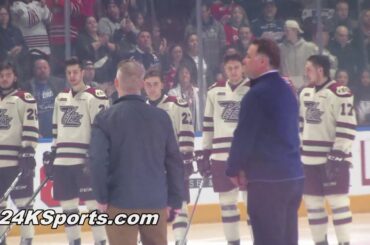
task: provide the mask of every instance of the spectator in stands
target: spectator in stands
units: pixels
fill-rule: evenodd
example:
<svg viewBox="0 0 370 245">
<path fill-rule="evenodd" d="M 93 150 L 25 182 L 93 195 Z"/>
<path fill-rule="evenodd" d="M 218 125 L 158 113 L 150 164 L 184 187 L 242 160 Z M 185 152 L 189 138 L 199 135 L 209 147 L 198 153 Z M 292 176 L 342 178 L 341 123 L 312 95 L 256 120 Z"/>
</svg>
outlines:
<svg viewBox="0 0 370 245">
<path fill-rule="evenodd" d="M 49 39 L 47 31 L 47 25 L 50 24 L 51 18 L 51 13 L 49 9 L 46 5 L 44 1 L 28 1 L 24 2 L 20 1 L 14 1 L 10 9 L 12 17 L 13 23 L 15 25 L 20 29 L 27 45 L 30 53 L 34 53 L 37 57 L 49 57 L 51 52 Z"/>
<path fill-rule="evenodd" d="M 233 0 L 217 0 L 213 2 L 211 6 L 211 11 L 212 15 L 216 20 L 221 22 L 222 24 L 226 24 L 231 18 L 231 13 L 236 4 Z"/>
<path fill-rule="evenodd" d="M 338 67 L 338 61 L 336 56 L 332 54 L 328 48 L 330 37 L 329 33 L 325 27 L 321 32 L 322 33 L 316 32 L 313 38 L 313 42 L 316 44 L 318 52 L 319 50 L 320 45 L 322 45 L 322 54 L 329 57 L 330 65 L 330 76 L 333 77 L 335 76 L 336 71 Z M 319 43 L 322 42 L 321 44 Z M 321 38 L 321 42 L 320 40 Z"/>
<path fill-rule="evenodd" d="M 147 29 L 148 26 L 147 25 L 146 21 L 145 16 L 142 12 L 138 11 L 134 11 L 136 12 L 133 12 L 131 18 L 135 27 L 136 33 L 138 33 L 142 30 Z"/>
<path fill-rule="evenodd" d="M 238 38 L 238 31 L 240 26 L 245 25 L 249 25 L 249 22 L 248 17 L 244 9 L 240 5 L 236 5 L 233 9 L 230 21 L 226 24 L 225 23 L 224 27 L 226 38 L 226 45 L 234 44 L 237 42 Z"/>
<path fill-rule="evenodd" d="M 77 39 L 76 48 L 76 53 L 78 57 L 82 60 L 89 60 L 93 61 L 96 69 L 96 82 L 101 83 L 113 81 L 114 74 L 113 69 L 114 69 L 113 62 L 111 56 L 113 52 L 115 52 L 116 48 L 115 44 L 109 40 L 109 36 L 105 34 L 101 35 L 98 32 L 98 25 L 95 17 L 90 16 L 86 18 L 85 22 L 85 26 L 84 30 L 80 33 Z"/>
<path fill-rule="evenodd" d="M 197 81 L 196 73 L 192 72 L 192 70 L 188 62 L 182 62 L 179 68 L 178 68 L 175 80 L 176 85 L 175 88 L 171 89 L 168 94 L 172 96 L 175 96 L 183 99 L 187 102 L 192 113 L 193 125 L 196 131 L 201 130 L 201 121 L 199 103 L 199 89 L 196 87 Z"/>
<path fill-rule="evenodd" d="M 356 105 L 358 120 L 359 125 L 370 125 L 370 70 L 366 69 L 362 71 L 360 80 L 361 82 L 360 86 L 356 94 L 355 92 Z"/>
<path fill-rule="evenodd" d="M 166 92 L 173 88 L 175 83 L 175 77 L 179 66 L 184 56 L 184 52 L 182 46 L 178 44 L 174 44 L 169 50 L 169 61 L 167 67 L 164 67 L 164 91 Z"/>
<path fill-rule="evenodd" d="M 306 41 L 300 36 L 303 32 L 299 25 L 297 21 L 293 20 L 287 20 L 285 23 L 284 33 L 285 31 L 285 39 L 279 46 L 281 53 L 281 69 L 282 75 L 290 78 L 294 85 L 296 89 L 301 89 L 304 85 L 303 77 L 305 64 L 306 60 L 312 55 L 317 53 L 317 48 L 315 44 Z"/>
<path fill-rule="evenodd" d="M 203 52 L 204 58 L 207 65 L 207 81 L 214 82 L 215 73 L 221 61 L 220 58 L 221 55 L 220 52 L 226 44 L 225 36 L 225 32 L 223 27 L 218 21 L 214 20 L 211 14 L 211 9 L 210 4 L 202 3 L 202 30 Z M 192 24 L 187 27 L 185 34 L 186 36 L 192 33 L 196 33 L 196 23 L 194 19 Z"/>
<path fill-rule="evenodd" d="M 40 137 L 48 138 L 52 138 L 52 118 L 54 106 L 54 101 L 56 97 L 62 90 L 66 88 L 66 84 L 64 80 L 60 78 L 52 76 L 50 66 L 48 61 L 44 59 L 39 59 L 35 61 L 33 69 L 33 75 L 32 79 L 28 82 L 21 85 L 25 90 L 29 92 L 35 97 L 37 104 L 38 115 L 39 123 L 39 129 Z"/>
<path fill-rule="evenodd" d="M 98 87 L 99 85 L 95 80 L 95 70 L 94 63 L 90 60 L 84 60 L 82 64 L 82 67 L 84 72 L 83 76 L 83 80 L 86 85 L 93 87 Z"/>
<path fill-rule="evenodd" d="M 353 38 L 354 47 L 356 47 L 358 55 L 359 65 L 359 70 L 365 69 L 368 64 L 369 64 L 370 52 L 370 8 L 362 11 L 361 14 L 358 28 L 354 31 Z"/>
<path fill-rule="evenodd" d="M 140 31 L 137 37 L 137 45 L 136 50 L 132 53 L 130 55 L 130 59 L 133 59 L 143 64 L 144 65 L 145 69 L 149 69 L 151 67 L 160 65 L 158 57 L 153 53 L 152 40 L 151 34 L 150 32 L 146 30 L 141 30 L 143 31 Z"/>
<path fill-rule="evenodd" d="M 330 33 L 334 33 L 336 30 L 338 26 L 345 26 L 348 30 L 350 34 L 352 34 L 356 25 L 355 26 L 355 21 L 350 18 L 349 13 L 349 5 L 347 0 L 339 0 L 336 4 L 335 12 L 334 16 L 329 22 L 328 28 L 330 32 Z"/>
<path fill-rule="evenodd" d="M 27 68 L 29 67 L 28 62 L 28 49 L 22 34 L 19 28 L 15 27 L 10 21 L 9 10 L 4 7 L 0 7 L 0 61 L 5 61 L 5 60 L 9 61 L 13 63 L 17 66 L 19 72 L 17 77 L 23 82 L 29 74 Z"/>
<path fill-rule="evenodd" d="M 192 73 L 196 74 L 198 73 L 198 69 L 200 62 L 199 53 L 198 38 L 197 34 L 194 33 L 190 34 L 186 37 L 186 54 L 184 57 L 184 61 L 188 63 L 188 65 L 192 71 Z M 206 76 L 208 67 L 205 61 L 203 59 L 202 63 L 203 67 L 203 79 L 202 81 L 198 81 L 198 83 L 202 82 L 207 84 L 207 81 Z M 213 81 L 209 81 L 208 85 L 209 84 L 213 83 Z"/>
<path fill-rule="evenodd" d="M 154 53 L 158 56 L 162 58 L 164 58 L 165 54 L 166 56 L 168 51 L 167 39 L 162 36 L 161 30 L 159 25 L 155 24 L 152 27 L 152 44 Z"/>
<path fill-rule="evenodd" d="M 100 34 L 102 34 L 106 35 L 110 38 L 113 36 L 114 32 L 120 29 L 121 27 L 121 22 L 119 9 L 117 0 L 110 0 L 105 2 L 106 17 L 104 17 L 100 18 L 98 26 L 98 30 Z"/>
<path fill-rule="evenodd" d="M 236 44 L 241 54 L 245 54 L 247 51 L 254 38 L 254 35 L 250 27 L 246 25 L 243 25 L 239 27 L 238 38 L 237 44 Z"/>
<path fill-rule="evenodd" d="M 135 30 L 134 26 L 132 22 L 128 17 L 124 17 L 121 22 L 121 26 L 120 29 L 116 30 L 113 36 L 113 40 L 116 45 L 116 49 L 115 56 L 117 65 L 118 64 L 120 60 L 127 58 L 129 54 L 134 52 L 136 48 L 136 35 L 134 31 Z"/>
<path fill-rule="evenodd" d="M 351 79 L 353 79 L 357 73 L 358 69 L 358 54 L 350 39 L 349 29 L 345 26 L 337 26 L 335 33 L 334 38 L 329 45 L 329 49 L 331 53 L 337 57 L 338 61 L 338 69 L 344 69 L 348 71 Z"/>
<path fill-rule="evenodd" d="M 51 65 L 54 75 L 60 76 L 64 76 L 65 72 L 64 65 L 65 67 L 65 50 L 66 46 L 65 41 L 65 27 L 64 8 L 65 0 L 47 0 L 47 5 L 52 13 L 52 18 L 49 31 L 51 48 Z M 84 23 L 84 18 L 89 15 L 85 15 L 91 8 L 91 2 L 84 0 L 70 0 L 71 11 L 70 22 L 70 27 L 69 31 L 71 39 L 72 53 L 74 52 L 76 42 L 79 32 L 83 29 Z"/>
<path fill-rule="evenodd" d="M 350 87 L 351 87 L 351 84 L 349 84 L 349 77 L 350 79 L 349 74 L 346 70 L 340 69 L 338 70 L 337 71 L 335 76 L 335 80 L 345 86 Z"/>
<path fill-rule="evenodd" d="M 283 38 L 284 34 L 284 22 L 281 20 L 277 20 L 276 17 L 277 11 L 277 7 L 275 1 L 276 0 L 263 0 L 263 8 L 262 17 L 255 19 L 252 23 L 253 34 L 257 37 L 260 38 L 269 38 L 274 40 L 278 42 L 281 42 Z"/>
</svg>

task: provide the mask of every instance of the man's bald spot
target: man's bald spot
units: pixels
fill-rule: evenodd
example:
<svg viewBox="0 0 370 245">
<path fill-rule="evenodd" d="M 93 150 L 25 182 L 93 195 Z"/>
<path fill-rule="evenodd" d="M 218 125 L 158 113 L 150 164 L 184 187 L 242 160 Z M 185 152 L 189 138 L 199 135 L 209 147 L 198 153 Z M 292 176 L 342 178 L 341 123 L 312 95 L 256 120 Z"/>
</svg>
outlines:
<svg viewBox="0 0 370 245">
<path fill-rule="evenodd" d="M 337 35 L 338 34 L 347 35 L 349 34 L 349 31 L 347 27 L 345 26 L 338 26 L 336 30 Z"/>
<path fill-rule="evenodd" d="M 145 71 L 144 67 L 139 63 L 135 61 L 123 61 L 119 63 L 119 64 L 116 78 L 122 87 L 126 90 L 140 90 L 141 88 L 141 83 L 144 79 Z"/>
</svg>

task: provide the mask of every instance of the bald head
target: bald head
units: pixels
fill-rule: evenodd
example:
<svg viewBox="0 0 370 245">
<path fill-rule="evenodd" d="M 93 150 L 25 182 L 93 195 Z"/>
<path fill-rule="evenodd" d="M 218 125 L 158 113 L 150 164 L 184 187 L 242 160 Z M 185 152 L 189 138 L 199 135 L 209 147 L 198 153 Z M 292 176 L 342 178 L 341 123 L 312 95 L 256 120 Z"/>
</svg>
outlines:
<svg viewBox="0 0 370 245">
<path fill-rule="evenodd" d="M 336 41 L 343 46 L 344 46 L 348 43 L 349 37 L 349 31 L 347 27 L 345 26 L 339 26 L 336 28 L 335 37 Z"/>
<path fill-rule="evenodd" d="M 143 81 L 145 73 L 145 69 L 144 69 L 143 65 L 135 61 L 123 61 L 118 64 L 118 68 L 115 83 L 119 96 L 122 96 L 130 94 L 140 94 L 141 90 L 143 86 Z"/>
</svg>

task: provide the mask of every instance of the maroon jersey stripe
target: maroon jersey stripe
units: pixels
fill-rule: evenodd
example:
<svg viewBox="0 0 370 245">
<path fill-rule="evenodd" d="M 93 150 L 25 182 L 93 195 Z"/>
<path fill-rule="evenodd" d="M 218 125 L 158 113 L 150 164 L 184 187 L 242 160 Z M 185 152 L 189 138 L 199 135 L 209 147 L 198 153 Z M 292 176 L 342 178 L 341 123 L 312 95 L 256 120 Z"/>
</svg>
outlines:
<svg viewBox="0 0 370 245">
<path fill-rule="evenodd" d="M 195 136 L 193 132 L 189 131 L 180 131 L 178 135 L 178 137 L 194 137 Z"/>
<path fill-rule="evenodd" d="M 211 117 L 204 117 L 203 120 L 205 122 L 213 122 L 213 118 Z"/>
<path fill-rule="evenodd" d="M 354 124 L 342 122 L 337 122 L 336 125 L 338 127 L 346 128 L 355 130 L 356 129 L 356 125 Z"/>
<path fill-rule="evenodd" d="M 344 138 L 346 139 L 353 140 L 355 139 L 355 135 L 353 135 L 345 133 L 341 133 L 337 132 L 336 135 L 336 137 Z"/>
<path fill-rule="evenodd" d="M 329 154 L 325 152 L 309 151 L 303 151 L 301 152 L 302 156 L 317 157 L 327 157 L 327 154 Z"/>
<path fill-rule="evenodd" d="M 194 147 L 194 143 L 189 141 L 181 141 L 183 142 L 179 142 L 179 146 L 182 147 Z"/>
<path fill-rule="evenodd" d="M 233 138 L 231 137 L 225 137 L 221 138 L 214 138 L 212 142 L 216 144 L 221 143 L 231 143 Z"/>
<path fill-rule="evenodd" d="M 23 136 L 22 139 L 22 141 L 25 141 L 38 142 L 38 138 L 36 137 L 27 136 Z"/>
<path fill-rule="evenodd" d="M 333 142 L 323 141 L 319 141 L 307 140 L 303 140 L 303 145 L 308 146 L 312 146 L 327 147 L 331 147 L 333 146 Z"/>
<path fill-rule="evenodd" d="M 30 126 L 23 126 L 23 131 L 28 131 L 32 132 L 39 133 L 39 132 L 38 128 Z"/>
<path fill-rule="evenodd" d="M 86 158 L 86 154 L 74 153 L 57 153 L 56 156 L 56 158 L 79 158 L 83 159 Z"/>
<path fill-rule="evenodd" d="M 20 146 L 8 145 L 0 145 L 0 150 L 5 150 L 14 151 L 18 151 L 22 148 Z"/>
<path fill-rule="evenodd" d="M 203 127 L 203 131 L 206 132 L 213 132 L 214 130 L 214 128 L 212 127 Z"/>
<path fill-rule="evenodd" d="M 89 145 L 88 144 L 78 143 L 67 142 L 63 143 L 59 143 L 57 144 L 57 148 L 75 148 L 88 149 L 89 147 Z"/>
<path fill-rule="evenodd" d="M 224 148 L 218 148 L 212 149 L 212 153 L 229 153 L 230 148 L 228 147 Z"/>
<path fill-rule="evenodd" d="M 0 155 L 0 160 L 18 160 L 18 156 L 3 155 Z"/>
</svg>

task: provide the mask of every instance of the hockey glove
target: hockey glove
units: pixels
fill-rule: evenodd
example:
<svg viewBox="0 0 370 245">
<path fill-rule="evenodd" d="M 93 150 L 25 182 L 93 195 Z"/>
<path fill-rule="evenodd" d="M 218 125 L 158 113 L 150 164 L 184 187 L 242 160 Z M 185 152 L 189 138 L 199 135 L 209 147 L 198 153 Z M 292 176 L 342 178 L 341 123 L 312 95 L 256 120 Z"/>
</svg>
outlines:
<svg viewBox="0 0 370 245">
<path fill-rule="evenodd" d="M 53 166 L 56 155 L 56 148 L 54 147 L 51 148 L 52 151 L 47 151 L 43 153 L 43 162 L 45 174 L 50 179 L 54 178 L 53 177 Z"/>
<path fill-rule="evenodd" d="M 210 160 L 211 150 L 201 150 L 195 152 L 195 157 L 197 164 L 197 166 L 198 170 L 202 177 L 209 177 L 211 174 L 211 165 Z"/>
<path fill-rule="evenodd" d="M 19 153 L 19 158 L 18 163 L 20 170 L 22 173 L 22 177 L 27 177 L 34 176 L 34 174 L 36 163 L 34 156 L 35 156 L 35 151 L 33 147 L 29 146 L 28 147 L 22 148 Z"/>
<path fill-rule="evenodd" d="M 181 153 L 182 158 L 184 165 L 184 176 L 187 180 L 194 172 L 193 161 L 193 153 L 191 152 L 184 152 L 186 153 Z"/>
<path fill-rule="evenodd" d="M 167 207 L 167 221 L 168 223 L 172 223 L 175 219 L 178 214 L 180 213 L 181 209 L 176 209 L 171 207 Z"/>
<path fill-rule="evenodd" d="M 339 173 L 342 168 L 348 168 L 350 167 L 350 163 L 346 161 L 345 160 L 345 155 L 343 152 L 337 151 L 333 151 L 328 154 L 327 160 L 327 164 L 326 162 L 325 167 L 326 177 L 328 182 L 336 182 L 337 177 Z"/>
</svg>

